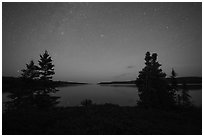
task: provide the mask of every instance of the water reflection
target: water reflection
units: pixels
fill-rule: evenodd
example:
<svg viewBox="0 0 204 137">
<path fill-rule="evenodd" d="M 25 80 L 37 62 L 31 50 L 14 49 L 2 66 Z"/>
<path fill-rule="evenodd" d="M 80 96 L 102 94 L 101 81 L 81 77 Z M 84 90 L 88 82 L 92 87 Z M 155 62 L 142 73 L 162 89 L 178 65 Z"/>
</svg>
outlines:
<svg viewBox="0 0 204 137">
<path fill-rule="evenodd" d="M 24 110 L 37 109 L 42 109 L 44 110 L 55 107 L 59 102 L 58 103 L 58 99 L 61 97 L 54 96 L 53 92 L 54 93 L 56 93 L 57 89 L 53 87 L 39 87 L 37 88 L 28 88 L 24 89 L 16 90 L 12 92 L 7 96 L 9 101 L 5 102 L 4 105 L 5 106 L 4 111 Z"/>
<path fill-rule="evenodd" d="M 81 101 L 85 99 L 91 99 L 94 103 L 98 104 L 102 104 L 107 103 L 117 104 L 121 106 L 136 106 L 139 99 L 137 86 L 133 85 L 84 85 L 82 86 L 75 86 L 63 87 L 59 88 L 59 92 L 56 93 L 56 95 L 62 97 L 58 100 L 60 101 L 58 105 L 59 106 L 65 106 L 63 107 L 70 106 L 79 106 Z M 201 106 L 202 104 L 202 89 L 196 89 L 198 88 L 194 89 L 189 89 L 189 93 L 191 96 L 191 100 L 193 104 L 197 106 Z"/>
<path fill-rule="evenodd" d="M 80 102 L 85 99 L 90 99 L 94 102 L 92 103 L 101 104 L 108 103 L 117 104 L 121 106 L 135 106 L 137 101 L 139 98 L 137 88 L 135 85 L 80 85 L 76 86 L 59 87 L 57 91 L 57 89 L 53 87 L 44 87 L 32 89 L 30 88 L 22 89 L 13 91 L 9 93 L 3 93 L 3 102 L 6 102 L 3 107 L 3 111 L 6 105 L 7 110 L 24 109 L 38 108 L 39 109 L 48 109 L 54 107 L 61 106 L 65 107 L 70 106 L 77 106 L 81 105 Z M 201 88 L 199 89 L 190 89 L 189 92 L 192 98 L 191 99 L 192 103 L 197 106 L 202 106 L 202 90 Z"/>
<path fill-rule="evenodd" d="M 70 106 L 78 106 L 82 105 L 80 103 L 82 100 L 89 99 L 93 101 L 93 103 L 100 104 L 109 103 L 113 104 L 117 104 L 121 106 L 135 106 L 137 101 L 139 98 L 136 86 L 133 87 L 133 86 L 130 87 L 126 85 L 122 86 L 118 85 L 119 86 L 101 85 L 94 85 L 89 84 L 91 85 L 72 86 L 67 87 L 63 87 L 59 88 L 59 92 L 56 93 L 56 95 L 61 97 L 58 106 L 65 106 L 63 107 Z"/>
</svg>

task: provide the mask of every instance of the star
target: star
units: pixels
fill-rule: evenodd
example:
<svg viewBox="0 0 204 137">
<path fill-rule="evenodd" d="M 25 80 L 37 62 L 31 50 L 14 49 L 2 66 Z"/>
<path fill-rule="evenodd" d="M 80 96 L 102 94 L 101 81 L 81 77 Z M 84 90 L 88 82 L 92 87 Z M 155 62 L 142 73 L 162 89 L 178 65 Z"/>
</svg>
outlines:
<svg viewBox="0 0 204 137">
<path fill-rule="evenodd" d="M 158 9 L 156 8 L 155 8 L 153 9 L 155 13 Z"/>
<path fill-rule="evenodd" d="M 71 10 L 68 12 L 71 14 L 74 12 Z"/>
<path fill-rule="evenodd" d="M 105 35 L 104 34 L 100 34 L 100 36 L 102 39 Z"/>
<path fill-rule="evenodd" d="M 62 35 L 64 35 L 64 32 L 59 33 Z"/>
</svg>

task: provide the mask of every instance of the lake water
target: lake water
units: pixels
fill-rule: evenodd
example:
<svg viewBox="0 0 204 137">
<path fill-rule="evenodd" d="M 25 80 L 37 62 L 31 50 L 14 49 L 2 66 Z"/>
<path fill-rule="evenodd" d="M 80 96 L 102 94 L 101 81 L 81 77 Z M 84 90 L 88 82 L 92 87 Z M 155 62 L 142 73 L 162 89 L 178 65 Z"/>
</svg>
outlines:
<svg viewBox="0 0 204 137">
<path fill-rule="evenodd" d="M 137 87 L 133 85 L 78 85 L 74 86 L 71 86 L 56 88 L 60 91 L 58 91 L 53 95 L 61 98 L 58 99 L 59 103 L 58 106 L 79 106 L 81 101 L 85 99 L 91 99 L 94 103 L 99 104 L 110 103 L 114 104 L 118 104 L 122 106 L 135 106 L 137 101 L 139 98 L 138 94 Z M 192 103 L 196 105 L 197 106 L 201 106 L 202 104 L 202 89 L 193 89 L 195 90 L 190 90 L 189 93 L 191 95 L 192 99 Z M 4 103 L 10 99 L 7 97 L 10 93 L 3 93 L 2 99 Z"/>
</svg>

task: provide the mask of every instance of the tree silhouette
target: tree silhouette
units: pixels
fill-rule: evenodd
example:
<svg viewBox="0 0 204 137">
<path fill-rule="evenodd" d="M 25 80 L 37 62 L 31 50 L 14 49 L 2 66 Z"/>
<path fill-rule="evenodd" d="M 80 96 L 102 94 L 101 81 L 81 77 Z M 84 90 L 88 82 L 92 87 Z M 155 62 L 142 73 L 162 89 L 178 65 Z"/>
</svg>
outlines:
<svg viewBox="0 0 204 137">
<path fill-rule="evenodd" d="M 31 87 L 23 89 L 17 90 L 9 95 L 7 97 L 11 99 L 5 103 L 6 109 L 6 111 L 26 110 L 30 110 L 35 108 L 38 109 L 46 109 L 53 108 L 60 102 L 56 101 L 61 97 L 53 96 L 55 95 L 50 95 L 50 93 L 54 93 L 58 91 L 57 90 L 55 87 L 51 87 L 45 86 L 47 87 L 41 87 L 35 88 L 37 87 Z"/>
<path fill-rule="evenodd" d="M 43 80 L 49 80 L 53 78 L 51 77 L 53 76 L 50 76 L 55 74 L 53 66 L 54 67 L 53 63 L 52 65 L 52 60 L 50 56 L 47 51 L 46 49 L 43 55 L 40 55 L 40 60 L 38 61 L 39 63 L 39 70 L 41 75 L 40 79 Z"/>
<path fill-rule="evenodd" d="M 151 54 L 153 55 L 151 56 L 150 52 L 147 52 L 145 58 L 145 65 L 146 65 L 139 73 L 139 75 L 137 79 L 136 80 L 136 86 L 137 84 L 140 100 L 138 101 L 138 105 L 140 106 L 151 107 L 162 108 L 170 106 L 174 101 L 172 97 L 171 97 L 167 87 L 168 87 L 168 85 L 166 79 L 165 80 L 166 74 L 162 72 L 162 69 L 160 69 L 161 64 L 158 63 L 157 58 L 157 54 L 155 53 Z"/>
<path fill-rule="evenodd" d="M 185 107 L 187 107 L 191 105 L 191 101 L 190 100 L 191 96 L 189 95 L 187 86 L 185 82 L 183 82 L 182 87 L 181 97 L 182 105 Z"/>
<path fill-rule="evenodd" d="M 22 74 L 22 79 L 25 80 L 33 80 L 38 78 L 39 76 L 38 67 L 35 65 L 33 60 L 31 60 L 29 64 L 26 64 L 26 69 L 21 70 L 22 72 L 22 73 L 21 76 Z"/>
<path fill-rule="evenodd" d="M 171 78 L 170 90 L 170 94 L 173 99 L 174 97 L 175 102 L 177 97 L 177 100 L 179 105 L 179 100 L 180 100 L 178 96 L 176 97 L 176 96 L 178 93 L 177 94 L 178 90 L 178 85 L 176 77 L 177 75 L 173 68 L 172 67 Z"/>
</svg>

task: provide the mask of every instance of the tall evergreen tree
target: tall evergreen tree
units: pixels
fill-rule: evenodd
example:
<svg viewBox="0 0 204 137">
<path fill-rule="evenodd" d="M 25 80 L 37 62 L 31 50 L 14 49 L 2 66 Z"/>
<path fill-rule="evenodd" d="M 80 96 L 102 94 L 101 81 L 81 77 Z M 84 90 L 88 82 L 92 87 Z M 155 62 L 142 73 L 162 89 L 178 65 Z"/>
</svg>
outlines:
<svg viewBox="0 0 204 137">
<path fill-rule="evenodd" d="M 160 69 L 161 64 L 158 63 L 157 58 L 157 54 L 155 53 L 151 54 L 153 55 L 151 56 L 150 52 L 147 52 L 145 58 L 145 65 L 146 65 L 139 73 L 139 75 L 136 81 L 136 86 L 137 84 L 140 100 L 138 101 L 138 105 L 142 106 L 149 107 L 163 108 L 169 106 L 173 103 L 173 98 L 171 98 L 170 94 L 167 88 L 168 85 L 166 79 L 165 80 L 166 74 L 162 72 L 162 69 Z"/>
<path fill-rule="evenodd" d="M 172 97 L 172 99 L 173 97 L 176 102 L 176 99 L 179 105 L 179 97 L 175 95 L 179 94 L 177 93 L 178 91 L 178 85 L 176 77 L 177 75 L 175 71 L 174 70 L 173 68 L 172 70 L 171 75 L 170 79 L 171 78 L 170 90 L 170 94 Z"/>
<path fill-rule="evenodd" d="M 21 70 L 22 72 L 22 74 L 21 75 L 23 80 L 33 80 L 38 78 L 39 76 L 38 67 L 35 65 L 33 60 L 31 60 L 29 64 L 26 64 L 26 69 Z"/>
<path fill-rule="evenodd" d="M 48 80 L 52 79 L 52 75 L 53 75 L 55 74 L 54 69 L 54 65 L 52 64 L 52 60 L 50 56 L 47 51 L 46 49 L 43 55 L 40 55 L 40 60 L 38 61 L 39 63 L 39 70 L 41 75 L 40 78 L 42 80 Z"/>
</svg>

